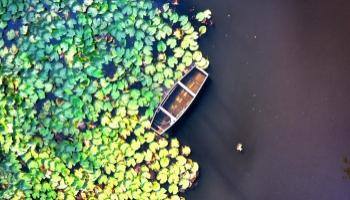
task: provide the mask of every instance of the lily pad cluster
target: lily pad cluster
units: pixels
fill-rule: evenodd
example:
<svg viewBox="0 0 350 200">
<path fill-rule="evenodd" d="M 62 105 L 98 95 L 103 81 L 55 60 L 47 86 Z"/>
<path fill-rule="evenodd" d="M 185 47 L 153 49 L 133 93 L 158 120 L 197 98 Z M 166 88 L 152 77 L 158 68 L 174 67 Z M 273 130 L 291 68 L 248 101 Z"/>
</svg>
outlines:
<svg viewBox="0 0 350 200">
<path fill-rule="evenodd" d="M 192 186 L 198 174 L 199 166 L 189 158 L 190 148 L 179 144 L 178 140 L 167 135 L 160 136 L 150 130 L 150 121 L 157 106 L 168 89 L 174 85 L 193 64 L 205 69 L 210 63 L 199 50 L 198 39 L 205 32 L 205 19 L 210 18 L 209 11 L 195 16 L 197 27 L 193 24 L 188 16 L 179 14 L 168 3 L 158 7 L 152 0 L 80 0 L 76 1 L 2 0 L 0 6 L 0 199 L 183 199 L 181 193 Z"/>
</svg>

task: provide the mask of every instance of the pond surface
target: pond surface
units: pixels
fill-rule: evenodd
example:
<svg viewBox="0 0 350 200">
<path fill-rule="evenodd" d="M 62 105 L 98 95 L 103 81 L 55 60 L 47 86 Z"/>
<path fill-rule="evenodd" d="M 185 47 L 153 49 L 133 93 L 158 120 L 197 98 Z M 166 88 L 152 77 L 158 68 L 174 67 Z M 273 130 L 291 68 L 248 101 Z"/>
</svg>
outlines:
<svg viewBox="0 0 350 200">
<path fill-rule="evenodd" d="M 201 48 L 210 59 L 210 79 L 194 104 L 171 132 L 191 147 L 193 159 L 199 162 L 201 169 L 201 175 L 197 187 L 186 194 L 189 200 L 300 200 L 350 200 L 350 178 L 347 178 L 345 158 L 350 156 L 350 24 L 350 1 L 344 0 L 327 1 L 323 0 L 288 0 L 282 1 L 262 0 L 188 0 L 181 3 L 189 7 L 193 6 L 197 9 L 209 8 L 213 11 L 215 24 L 201 41 Z M 233 150 L 238 142 L 244 143 L 245 152 L 241 154 Z"/>
</svg>

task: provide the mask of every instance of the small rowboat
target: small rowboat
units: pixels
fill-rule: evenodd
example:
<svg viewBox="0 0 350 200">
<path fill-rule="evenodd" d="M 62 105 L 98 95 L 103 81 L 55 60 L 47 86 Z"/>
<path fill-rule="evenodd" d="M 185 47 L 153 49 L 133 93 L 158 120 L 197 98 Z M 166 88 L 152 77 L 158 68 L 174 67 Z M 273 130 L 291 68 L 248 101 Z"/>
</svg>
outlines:
<svg viewBox="0 0 350 200">
<path fill-rule="evenodd" d="M 157 133 L 161 135 L 174 125 L 180 118 L 189 107 L 198 94 L 208 77 L 208 73 L 202 69 L 196 66 L 192 66 L 192 67 L 169 91 L 158 107 L 152 119 L 151 124 L 151 129 Z"/>
</svg>

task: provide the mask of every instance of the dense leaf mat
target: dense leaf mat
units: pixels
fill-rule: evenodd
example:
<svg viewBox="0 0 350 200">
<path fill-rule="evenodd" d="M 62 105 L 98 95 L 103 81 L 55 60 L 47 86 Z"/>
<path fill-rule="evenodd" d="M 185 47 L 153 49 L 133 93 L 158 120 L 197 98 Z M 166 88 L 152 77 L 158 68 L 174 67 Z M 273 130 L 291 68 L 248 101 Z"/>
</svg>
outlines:
<svg viewBox="0 0 350 200">
<path fill-rule="evenodd" d="M 178 14 L 170 4 L 156 5 L 153 1 L 145 0 L 82 0 L 74 1 L 52 0 L 0 0 L 0 7 L 0 60 L 0 199 L 183 199 L 179 195 L 192 185 L 198 174 L 199 165 L 188 158 L 190 151 L 189 147 L 180 145 L 177 139 L 172 139 L 167 136 L 159 136 L 150 130 L 150 120 L 164 93 L 194 64 L 204 69 L 210 64 L 198 49 L 197 39 L 206 32 L 205 24 L 212 14 L 208 10 L 197 14 L 192 21 L 197 25 L 191 23 L 188 16 Z"/>
</svg>

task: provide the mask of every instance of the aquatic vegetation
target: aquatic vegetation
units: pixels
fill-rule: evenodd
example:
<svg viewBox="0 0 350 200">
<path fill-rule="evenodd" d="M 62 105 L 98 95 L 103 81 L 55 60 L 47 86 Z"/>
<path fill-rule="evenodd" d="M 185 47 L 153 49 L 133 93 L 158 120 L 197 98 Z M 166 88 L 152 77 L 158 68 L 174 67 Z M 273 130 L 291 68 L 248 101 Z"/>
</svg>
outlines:
<svg viewBox="0 0 350 200">
<path fill-rule="evenodd" d="M 201 22 L 205 21 L 206 20 L 210 19 L 212 14 L 210 10 L 204 10 L 206 11 L 198 12 L 196 15 L 196 19 Z"/>
<path fill-rule="evenodd" d="M 97 0 L 57 1 L 21 0 L 16 1 L 6 0 L 0 2 L 0 28 L 2 36 L 0 42 L 0 199 L 40 198 L 45 199 L 184 199 L 179 194 L 190 187 L 197 177 L 199 168 L 198 164 L 189 158 L 190 148 L 179 144 L 177 139 L 158 135 L 150 130 L 150 120 L 164 93 L 194 64 L 204 69 L 208 67 L 209 62 L 199 50 L 198 37 L 206 32 L 203 20 L 210 17 L 208 10 L 196 17 L 200 24 L 198 28 L 191 24 L 188 16 L 179 14 L 167 3 L 158 8 L 151 0 L 125 0 L 105 1 Z"/>
</svg>

